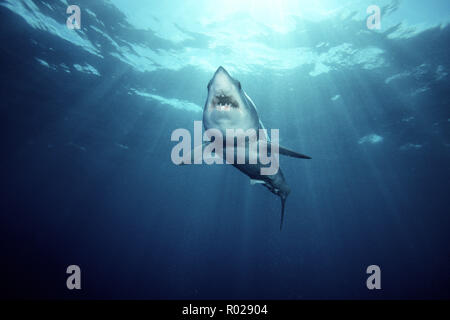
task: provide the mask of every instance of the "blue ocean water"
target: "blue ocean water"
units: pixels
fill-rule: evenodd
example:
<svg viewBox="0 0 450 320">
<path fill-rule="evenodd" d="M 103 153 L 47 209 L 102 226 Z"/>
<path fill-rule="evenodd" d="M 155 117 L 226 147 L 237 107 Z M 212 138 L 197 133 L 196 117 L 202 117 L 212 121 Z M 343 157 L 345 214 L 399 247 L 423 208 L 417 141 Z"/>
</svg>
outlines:
<svg viewBox="0 0 450 320">
<path fill-rule="evenodd" d="M 1 0 L 0 5 L 1 44 L 1 126 L 0 279 L 1 296 L 11 298 L 182 299 L 337 299 L 450 298 L 449 195 L 450 170 L 449 1 L 216 1 L 61 1 Z M 280 200 L 261 186 L 251 186 L 247 177 L 229 165 L 175 167 L 170 157 L 174 144 L 169 137 L 176 128 L 193 129 L 193 121 L 201 120 L 207 83 L 221 64 L 237 79 L 256 104 L 265 127 L 279 129 L 282 145 L 311 156 L 312 161 L 281 157 L 281 166 L 292 191 L 287 201 L 283 231 L 279 231 Z M 66 266 L 79 265 L 82 271 L 82 290 L 66 289 Z M 381 270 L 381 290 L 366 289 L 366 267 L 377 264 Z M 80 29 L 68 29 L 66 8 L 75 3 L 81 11 Z M 367 28 L 368 6 L 375 4 L 381 8 L 380 30 Z"/>
</svg>

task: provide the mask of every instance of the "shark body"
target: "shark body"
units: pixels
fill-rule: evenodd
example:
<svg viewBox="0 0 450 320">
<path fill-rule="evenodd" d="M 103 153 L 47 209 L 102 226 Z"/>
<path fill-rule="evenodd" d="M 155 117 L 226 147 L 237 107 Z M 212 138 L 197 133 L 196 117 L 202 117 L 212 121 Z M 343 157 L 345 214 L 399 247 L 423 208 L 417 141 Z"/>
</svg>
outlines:
<svg viewBox="0 0 450 320">
<path fill-rule="evenodd" d="M 208 84 L 208 94 L 203 113 L 203 124 L 206 130 L 211 129 L 218 129 L 225 138 L 228 129 L 241 129 L 245 131 L 249 129 L 254 129 L 257 135 L 258 151 L 262 140 L 267 143 L 269 150 L 277 150 L 281 154 L 297 158 L 306 159 L 311 159 L 310 157 L 290 150 L 270 142 L 268 135 L 260 136 L 260 129 L 265 129 L 259 118 L 255 104 L 242 88 L 241 83 L 237 80 L 231 77 L 229 73 L 223 67 L 219 67 Z M 273 193 L 280 197 L 281 201 L 281 215 L 280 230 L 282 227 L 284 218 L 285 204 L 286 199 L 290 193 L 290 189 L 280 168 L 275 174 L 269 175 L 265 175 L 261 174 L 261 167 L 265 166 L 260 163 L 259 154 L 257 155 L 258 160 L 256 164 L 250 164 L 250 161 L 245 161 L 245 164 L 233 163 L 231 164 L 249 177 L 252 184 L 261 184 L 267 188 Z M 246 146 L 245 154 L 247 160 L 251 152 L 255 152 Z M 234 148 L 235 154 L 239 148 Z M 226 143 L 223 148 L 227 148 Z"/>
</svg>

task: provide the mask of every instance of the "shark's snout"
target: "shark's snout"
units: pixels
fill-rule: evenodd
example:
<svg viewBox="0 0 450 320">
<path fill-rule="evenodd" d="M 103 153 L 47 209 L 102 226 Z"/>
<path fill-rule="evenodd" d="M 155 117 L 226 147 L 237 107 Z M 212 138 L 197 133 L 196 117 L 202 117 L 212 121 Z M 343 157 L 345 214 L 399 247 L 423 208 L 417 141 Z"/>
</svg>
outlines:
<svg viewBox="0 0 450 320">
<path fill-rule="evenodd" d="M 240 82 L 232 77 L 224 67 L 220 66 L 216 71 L 207 86 L 208 92 L 208 96 L 205 105 L 203 117 L 204 125 L 206 129 L 212 128 L 219 129 L 225 135 L 227 129 L 239 129 L 246 130 L 252 128 L 256 130 L 259 126 L 259 120 L 253 103 L 248 102 L 248 100 Z"/>
<path fill-rule="evenodd" d="M 229 75 L 225 68 L 221 66 L 219 66 L 215 73 L 216 74 L 222 72 L 228 75 L 229 77 Z"/>
<path fill-rule="evenodd" d="M 240 105 L 240 88 L 236 84 L 236 82 L 221 65 L 216 71 L 208 86 L 208 97 L 209 102 L 208 104 L 209 108 L 219 111 L 230 111 L 234 109 L 238 109 Z"/>
<path fill-rule="evenodd" d="M 235 84 L 233 80 L 226 70 L 222 67 L 219 67 L 215 73 L 211 81 L 210 88 L 211 89 L 215 92 L 213 92 L 216 96 L 223 95 L 232 95 L 235 87 Z"/>
</svg>

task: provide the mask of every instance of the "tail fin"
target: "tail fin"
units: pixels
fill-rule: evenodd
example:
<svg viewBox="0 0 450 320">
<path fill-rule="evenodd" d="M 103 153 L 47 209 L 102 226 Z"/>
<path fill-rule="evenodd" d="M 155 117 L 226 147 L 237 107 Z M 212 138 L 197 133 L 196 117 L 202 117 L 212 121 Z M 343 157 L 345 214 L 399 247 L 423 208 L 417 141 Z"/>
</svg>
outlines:
<svg viewBox="0 0 450 320">
<path fill-rule="evenodd" d="M 280 197 L 281 201 L 281 215 L 280 230 L 281 232 L 282 228 L 284 219 L 285 203 L 287 197 L 282 196 Z"/>
</svg>

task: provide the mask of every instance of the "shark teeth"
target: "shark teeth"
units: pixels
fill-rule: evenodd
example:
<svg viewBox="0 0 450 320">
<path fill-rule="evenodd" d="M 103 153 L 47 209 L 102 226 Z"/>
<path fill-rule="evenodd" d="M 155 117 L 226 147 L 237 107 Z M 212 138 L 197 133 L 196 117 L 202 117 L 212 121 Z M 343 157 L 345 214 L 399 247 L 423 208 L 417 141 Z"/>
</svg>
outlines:
<svg viewBox="0 0 450 320">
<path fill-rule="evenodd" d="M 225 94 L 222 94 L 215 96 L 214 102 L 213 102 L 216 107 L 221 109 L 222 110 L 227 110 L 227 111 L 231 108 L 238 108 L 238 106 L 236 102 L 229 96 L 223 95 Z M 223 108 L 224 105 L 227 108 Z"/>
<path fill-rule="evenodd" d="M 231 105 L 227 104 L 218 104 L 217 107 L 218 110 L 223 111 L 230 111 L 231 109 Z"/>
<path fill-rule="evenodd" d="M 237 107 L 233 101 L 232 102 L 231 98 L 224 95 L 218 95 L 213 103 L 213 105 L 217 110 L 222 111 L 229 111 L 233 108 Z"/>
</svg>

